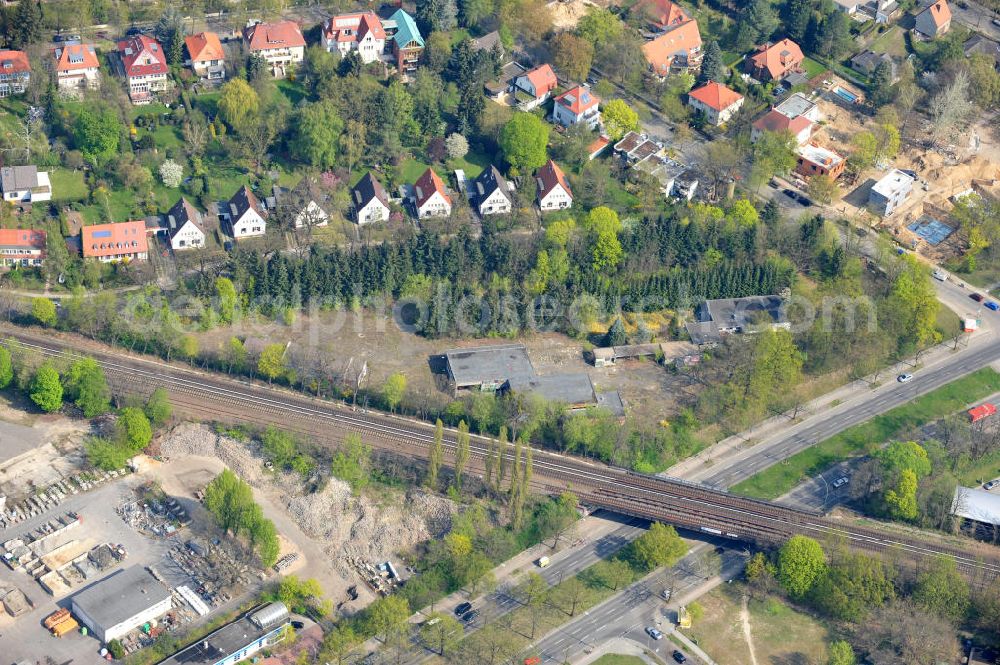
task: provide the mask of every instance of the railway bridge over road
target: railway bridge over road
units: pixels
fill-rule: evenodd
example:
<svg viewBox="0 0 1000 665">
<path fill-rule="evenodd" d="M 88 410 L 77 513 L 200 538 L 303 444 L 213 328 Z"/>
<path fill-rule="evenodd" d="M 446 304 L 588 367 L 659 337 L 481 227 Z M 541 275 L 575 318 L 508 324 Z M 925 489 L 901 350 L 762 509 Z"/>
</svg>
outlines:
<svg viewBox="0 0 1000 665">
<path fill-rule="evenodd" d="M 898 529 L 890 525 L 837 520 L 814 513 L 735 495 L 696 483 L 640 474 L 553 452 L 534 450 L 532 490 L 552 494 L 571 490 L 584 504 L 734 539 L 766 543 L 778 543 L 797 533 L 823 541 L 837 540 L 863 551 L 879 553 L 915 563 L 926 557 L 953 556 L 960 570 L 976 583 L 985 583 L 1000 576 L 1000 549 L 986 544 L 932 533 Z M 148 395 L 159 386 L 166 389 L 176 410 L 188 419 L 282 427 L 321 445 L 339 445 L 348 434 L 358 432 L 369 446 L 390 453 L 423 460 L 428 457 L 434 430 L 429 424 L 376 412 L 357 412 L 339 403 L 316 399 L 291 391 L 134 356 L 78 336 L 0 325 L 0 335 L 44 356 L 73 358 L 85 354 L 100 362 L 116 395 Z M 471 438 L 469 472 L 483 473 L 487 439 Z M 444 448 L 455 450 L 454 432 L 446 432 Z"/>
</svg>

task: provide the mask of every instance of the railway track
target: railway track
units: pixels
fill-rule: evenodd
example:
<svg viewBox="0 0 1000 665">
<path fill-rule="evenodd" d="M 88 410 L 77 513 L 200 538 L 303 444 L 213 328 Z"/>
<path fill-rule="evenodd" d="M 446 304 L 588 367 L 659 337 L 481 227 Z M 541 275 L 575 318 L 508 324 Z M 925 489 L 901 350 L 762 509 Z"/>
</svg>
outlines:
<svg viewBox="0 0 1000 665">
<path fill-rule="evenodd" d="M 639 517 L 740 540 L 779 542 L 798 533 L 824 541 L 838 540 L 859 549 L 917 561 L 943 555 L 954 557 L 957 566 L 973 580 L 988 581 L 1000 576 L 1000 549 L 972 541 L 962 545 L 935 541 L 936 535 L 895 533 L 889 529 L 843 523 L 814 513 L 735 495 L 693 483 L 640 474 L 542 450 L 534 450 L 532 484 L 534 491 L 553 494 L 570 489 L 585 503 Z M 433 439 L 433 428 L 425 423 L 378 413 L 358 413 L 341 404 L 313 398 L 297 393 L 118 353 L 88 343 L 84 354 L 76 349 L 86 344 L 5 327 L 8 338 L 43 356 L 71 358 L 89 355 L 101 364 L 115 393 L 147 396 L 158 387 L 166 388 L 176 409 L 190 418 L 221 422 L 279 426 L 322 445 L 338 445 L 349 433 L 359 433 L 368 445 L 385 452 L 426 459 Z M 488 438 L 471 436 L 468 473 L 483 474 Z M 443 441 L 446 452 L 455 452 L 455 433 L 447 430 Z"/>
</svg>

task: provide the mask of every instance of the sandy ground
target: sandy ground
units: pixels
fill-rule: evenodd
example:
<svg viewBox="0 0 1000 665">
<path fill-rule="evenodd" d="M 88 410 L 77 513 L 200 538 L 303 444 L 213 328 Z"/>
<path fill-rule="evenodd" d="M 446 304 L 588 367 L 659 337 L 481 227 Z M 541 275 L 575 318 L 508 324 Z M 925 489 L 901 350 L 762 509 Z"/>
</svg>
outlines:
<svg viewBox="0 0 1000 665">
<path fill-rule="evenodd" d="M 553 27 L 557 30 L 570 30 L 574 29 L 589 7 L 598 6 L 597 4 L 588 0 L 569 0 L 567 1 L 555 0 L 546 4 L 553 20 Z"/>
</svg>

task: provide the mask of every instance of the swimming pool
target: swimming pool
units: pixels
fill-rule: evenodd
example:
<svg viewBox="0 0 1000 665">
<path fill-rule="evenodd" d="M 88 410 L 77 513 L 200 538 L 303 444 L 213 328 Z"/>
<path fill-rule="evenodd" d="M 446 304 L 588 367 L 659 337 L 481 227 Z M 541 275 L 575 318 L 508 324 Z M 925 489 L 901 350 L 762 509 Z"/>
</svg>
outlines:
<svg viewBox="0 0 1000 665">
<path fill-rule="evenodd" d="M 858 96 L 843 88 L 838 86 L 839 87 L 834 88 L 833 92 L 840 97 L 849 103 L 856 103 L 858 99 Z"/>
</svg>

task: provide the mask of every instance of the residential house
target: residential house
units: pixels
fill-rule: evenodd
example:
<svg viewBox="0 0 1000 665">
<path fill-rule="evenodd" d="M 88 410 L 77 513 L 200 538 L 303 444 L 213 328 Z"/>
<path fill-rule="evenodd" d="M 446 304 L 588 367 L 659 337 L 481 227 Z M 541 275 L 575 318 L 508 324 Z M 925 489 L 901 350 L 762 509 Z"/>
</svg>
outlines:
<svg viewBox="0 0 1000 665">
<path fill-rule="evenodd" d="M 206 232 L 205 221 L 202 213 L 183 197 L 166 213 L 165 228 L 167 237 L 173 250 L 180 250 L 204 247 L 206 242 Z"/>
<path fill-rule="evenodd" d="M 550 98 L 551 94 L 557 87 L 557 78 L 555 72 L 549 64 L 543 64 L 513 79 L 512 92 L 520 110 L 529 111 L 539 106 Z"/>
<path fill-rule="evenodd" d="M 297 23 L 287 20 L 272 23 L 261 22 L 249 26 L 244 30 L 243 37 L 251 54 L 261 56 L 268 65 L 272 76 L 276 78 L 285 78 L 296 64 L 304 60 L 305 40 Z"/>
<path fill-rule="evenodd" d="M 81 44 L 67 43 L 56 47 L 53 51 L 58 89 L 63 92 L 74 93 L 84 89 L 95 89 L 99 86 L 100 78 L 99 63 L 94 46 L 90 44 Z"/>
<path fill-rule="evenodd" d="M 835 0 L 834 5 L 835 3 L 837 9 L 845 13 L 850 16 L 856 15 L 863 4 L 861 0 Z"/>
<path fill-rule="evenodd" d="M 699 323 L 713 323 L 720 334 L 733 334 L 751 332 L 761 326 L 766 326 L 775 329 L 789 329 L 790 323 L 787 318 L 785 299 L 777 295 L 767 295 L 705 300 L 695 311 Z"/>
<path fill-rule="evenodd" d="M 474 181 L 474 204 L 480 215 L 484 216 L 494 214 L 506 214 L 511 212 L 513 205 L 513 201 L 511 193 L 512 188 L 496 167 L 491 165 L 481 173 L 479 177 Z"/>
<path fill-rule="evenodd" d="M 544 166 L 539 169 L 536 180 L 538 192 L 537 196 L 539 208 L 543 211 L 559 210 L 571 207 L 573 203 L 573 196 L 563 171 L 551 158 Z"/>
<path fill-rule="evenodd" d="M 390 212 L 390 199 L 382 184 L 369 171 L 352 189 L 351 197 L 355 212 L 357 224 L 388 221 Z"/>
<path fill-rule="evenodd" d="M 599 109 L 600 99 L 590 91 L 589 87 L 577 86 L 555 97 L 553 109 L 553 121 L 565 127 L 569 127 L 574 124 L 584 123 L 593 131 L 601 122 Z"/>
<path fill-rule="evenodd" d="M 299 229 L 307 227 L 324 227 L 328 225 L 329 221 L 329 214 L 314 200 L 310 198 L 295 215 L 293 219 L 294 228 Z"/>
<path fill-rule="evenodd" d="M 650 139 L 644 134 L 629 131 L 613 148 L 615 154 L 629 170 L 633 178 L 638 174 L 645 174 L 658 182 L 665 197 L 676 197 L 691 201 L 699 182 L 686 165 L 666 157 L 666 149 L 664 145 Z"/>
<path fill-rule="evenodd" d="M 947 0 L 936 0 L 915 16 L 914 29 L 918 34 L 926 38 L 933 39 L 946 33 L 950 29 L 952 16 Z"/>
<path fill-rule="evenodd" d="M 385 23 L 391 55 L 397 69 L 403 77 L 407 77 L 415 72 L 419 65 L 425 43 L 413 17 L 402 9 L 398 9 Z"/>
<path fill-rule="evenodd" d="M 0 229 L 0 266 L 7 268 L 28 267 L 34 267 L 43 265 L 46 254 L 46 232 L 41 230 L 19 229 Z"/>
<path fill-rule="evenodd" d="M 982 54 L 992 58 L 996 68 L 1000 69 L 1000 43 L 994 40 L 989 39 L 981 35 L 974 35 L 964 43 L 963 48 L 964 53 L 967 58 L 971 58 L 974 54 Z"/>
<path fill-rule="evenodd" d="M 379 17 L 373 11 L 338 15 L 330 18 L 323 24 L 322 37 L 323 46 L 330 52 L 338 52 L 343 57 L 352 51 L 358 52 L 362 63 L 370 63 L 379 60 L 385 50 L 386 32 Z"/>
<path fill-rule="evenodd" d="M 187 53 L 186 66 L 190 67 L 195 74 L 207 80 L 221 80 L 225 78 L 225 54 L 217 33 L 206 31 L 193 35 L 185 36 L 185 45 Z"/>
<path fill-rule="evenodd" d="M 872 75 L 878 66 L 883 63 L 889 63 L 891 74 L 891 79 L 893 83 L 897 81 L 899 77 L 897 72 L 898 68 L 894 59 L 888 53 L 876 53 L 870 50 L 867 50 L 851 58 L 851 65 L 853 69 L 869 76 Z"/>
<path fill-rule="evenodd" d="M 751 142 L 757 142 L 765 132 L 781 132 L 788 131 L 793 135 L 798 145 L 804 145 L 809 141 L 815 124 L 805 115 L 790 117 L 782 113 L 776 108 L 771 110 L 753 122 L 751 132 Z"/>
<path fill-rule="evenodd" d="M 428 167 L 416 182 L 414 186 L 414 204 L 419 220 L 431 217 L 448 217 L 452 211 L 452 203 L 442 179 L 432 168 Z"/>
<path fill-rule="evenodd" d="M 912 172 L 894 169 L 872 186 L 869 194 L 868 203 L 873 212 L 882 216 L 889 216 L 906 200 L 911 192 L 917 177 Z"/>
<path fill-rule="evenodd" d="M 510 94 L 513 89 L 513 81 L 527 71 L 524 67 L 513 61 L 504 64 L 501 69 L 500 77 L 484 82 L 484 93 L 492 100 L 498 103 L 504 103 L 505 98 Z"/>
<path fill-rule="evenodd" d="M 591 161 L 600 156 L 610 144 L 610 139 L 607 137 L 602 135 L 597 137 L 587 148 L 588 158 Z"/>
<path fill-rule="evenodd" d="M 800 174 L 808 177 L 820 175 L 827 176 L 834 180 L 840 176 L 846 166 L 846 160 L 838 154 L 826 148 L 812 144 L 808 144 L 799 147 L 797 154 L 797 164 L 795 171 Z"/>
<path fill-rule="evenodd" d="M 31 68 L 27 54 L 21 50 L 0 50 L 0 98 L 15 94 L 24 94 L 30 80 Z"/>
<path fill-rule="evenodd" d="M 235 239 L 264 236 L 266 232 L 266 221 L 267 213 L 263 208 L 260 202 L 247 185 L 243 185 L 233 196 L 226 205 L 228 232 Z"/>
<path fill-rule="evenodd" d="M 0 190 L 3 196 L 3 201 L 14 204 L 43 202 L 51 200 L 52 194 L 48 172 L 40 171 L 33 165 L 0 168 Z"/>
<path fill-rule="evenodd" d="M 642 0 L 631 8 L 632 14 L 637 14 L 647 20 L 651 29 L 658 32 L 667 31 L 676 26 L 691 20 L 686 11 L 678 4 L 669 0 Z"/>
<path fill-rule="evenodd" d="M 152 102 L 156 92 L 166 90 L 169 84 L 168 77 L 168 68 L 165 54 L 161 45 L 154 38 L 141 34 L 118 42 L 117 47 L 123 73 L 128 85 L 129 97 L 133 104 L 146 104 Z"/>
<path fill-rule="evenodd" d="M 500 35 L 498 31 L 494 31 L 472 40 L 472 47 L 474 51 L 491 51 L 498 50 L 501 57 L 505 54 Z"/>
<path fill-rule="evenodd" d="M 665 153 L 665 147 L 661 144 L 650 139 L 645 135 L 631 130 L 619 141 L 613 146 L 614 154 L 627 166 L 632 166 L 645 159 L 652 156 L 658 156 Z"/>
<path fill-rule="evenodd" d="M 688 105 L 698 112 L 702 113 L 710 124 L 717 126 L 727 123 L 743 105 L 744 99 L 742 95 L 722 84 L 710 81 L 692 90 L 688 93 Z"/>
<path fill-rule="evenodd" d="M 800 69 L 804 56 L 800 47 L 793 41 L 787 38 L 778 42 L 765 44 L 757 48 L 753 54 L 746 59 L 746 72 L 755 79 L 763 82 L 780 80 L 790 73 Z"/>
<path fill-rule="evenodd" d="M 798 92 L 791 95 L 774 107 L 774 110 L 790 118 L 795 118 L 801 116 L 805 117 L 813 123 L 819 123 L 822 119 L 822 115 L 817 104 L 809 99 L 802 92 Z"/>
<path fill-rule="evenodd" d="M 642 50 L 651 70 L 656 76 L 663 78 L 673 73 L 680 73 L 698 69 L 702 59 L 702 41 L 696 20 L 689 19 L 667 26 L 662 34 L 644 43 Z"/>
<path fill-rule="evenodd" d="M 81 236 L 81 245 L 83 258 L 95 258 L 104 263 L 117 261 L 146 260 L 148 256 L 148 248 L 145 221 L 139 221 L 100 224 L 82 227 Z"/>
</svg>

